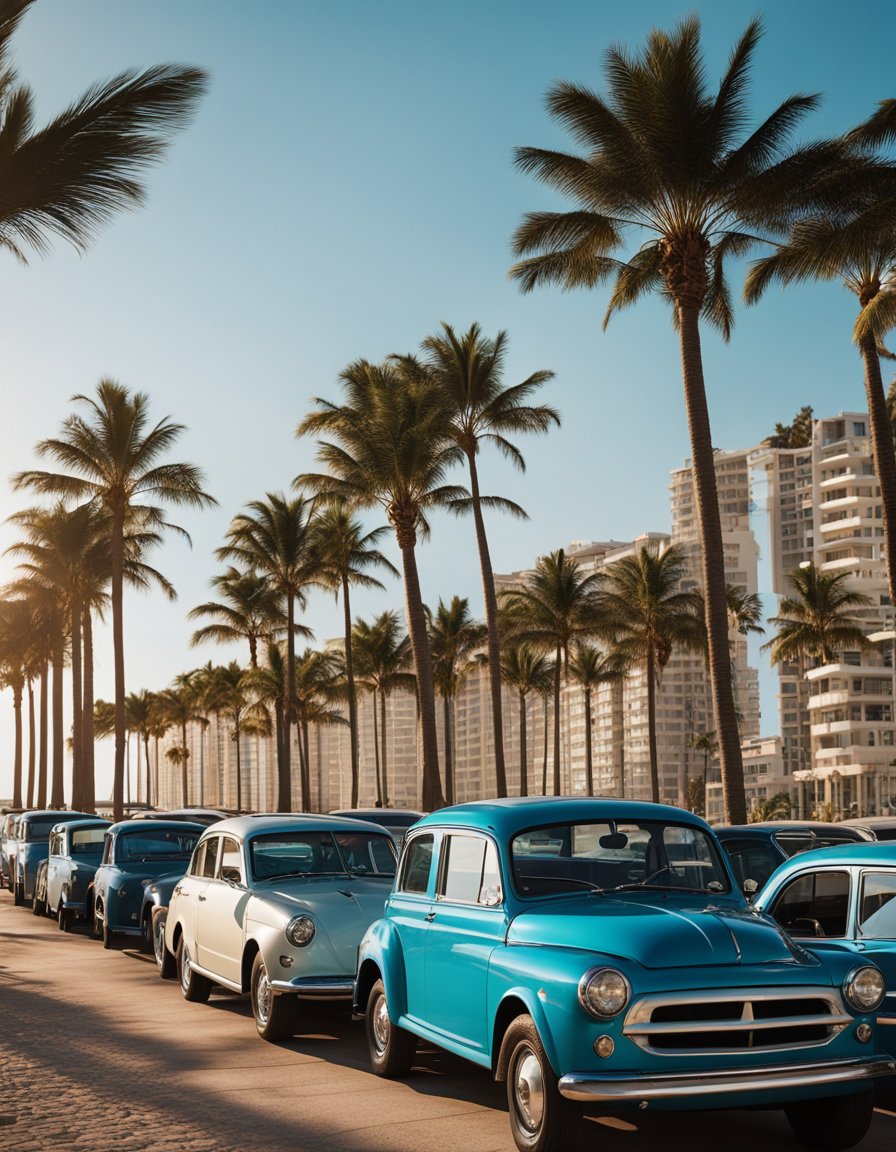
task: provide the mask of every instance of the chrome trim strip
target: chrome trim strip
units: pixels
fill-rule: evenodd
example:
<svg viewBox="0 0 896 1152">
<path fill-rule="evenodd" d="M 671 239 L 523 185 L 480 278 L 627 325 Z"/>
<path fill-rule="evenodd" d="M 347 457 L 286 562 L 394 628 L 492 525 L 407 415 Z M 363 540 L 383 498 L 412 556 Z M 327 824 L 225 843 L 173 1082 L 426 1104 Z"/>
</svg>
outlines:
<svg viewBox="0 0 896 1152">
<path fill-rule="evenodd" d="M 675 1074 L 663 1073 L 655 1076 L 631 1077 L 571 1073 L 560 1077 L 558 1088 L 565 1098 L 585 1102 L 603 1101 L 644 1102 L 693 1096 L 702 1097 L 733 1093 L 738 1094 L 776 1090 L 788 1091 L 799 1088 L 865 1081 L 896 1073 L 896 1061 L 886 1056 L 877 1056 L 865 1061 L 832 1061 L 808 1065 L 793 1065 L 772 1069 L 743 1069 L 714 1072 Z"/>
<path fill-rule="evenodd" d="M 353 978 L 331 977 L 299 977 L 291 981 L 285 980 L 274 980 L 270 981 L 271 986 L 275 991 L 293 993 L 305 998 L 322 999 L 352 998 L 354 985 Z"/>
<path fill-rule="evenodd" d="M 876 1023 L 880 1025 L 896 1025 L 896 1017 L 891 1018 L 891 1017 L 878 1016 L 876 1019 Z"/>
<path fill-rule="evenodd" d="M 739 1031 L 757 1031 L 771 1029 L 803 1026 L 838 1026 L 842 1029 L 852 1022 L 853 1017 L 845 1015 L 836 1016 L 827 1014 L 779 1017 L 766 1020 L 757 1020 L 745 1017 L 735 1020 L 664 1022 L 627 1025 L 624 1030 L 626 1035 L 675 1034 Z"/>
</svg>

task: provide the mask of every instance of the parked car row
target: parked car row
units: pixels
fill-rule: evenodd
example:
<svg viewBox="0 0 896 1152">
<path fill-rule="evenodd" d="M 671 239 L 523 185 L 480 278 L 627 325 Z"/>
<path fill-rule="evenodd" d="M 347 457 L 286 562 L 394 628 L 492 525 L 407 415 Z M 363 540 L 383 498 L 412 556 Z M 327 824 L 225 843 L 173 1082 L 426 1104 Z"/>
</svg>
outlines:
<svg viewBox="0 0 896 1152">
<path fill-rule="evenodd" d="M 365 1023 L 372 1069 L 383 1077 L 408 1075 L 421 1039 L 487 1068 L 506 1088 L 511 1130 L 519 1152 L 561 1152 L 574 1147 L 584 1107 L 598 1103 L 603 1111 L 760 1107 L 784 1109 L 796 1137 L 807 1147 L 846 1149 L 862 1139 L 871 1121 L 875 1088 L 896 1086 L 896 845 L 859 838 L 842 846 L 799 851 L 779 867 L 750 904 L 742 891 L 746 881 L 703 819 L 674 807 L 618 800 L 540 797 L 466 803 L 428 815 L 407 828 L 399 862 L 391 833 L 367 821 L 332 815 L 240 816 L 202 827 L 189 822 L 132 820 L 102 828 L 103 853 L 92 882 L 94 921 L 108 946 L 114 933 L 150 936 L 162 978 L 177 977 L 184 999 L 201 1003 L 219 988 L 248 995 L 259 1036 L 282 1041 L 300 1028 L 303 999 L 350 1001 Z M 79 820 L 53 831 L 61 847 L 74 845 Z M 48 859 L 44 906 L 52 913 L 69 906 L 51 891 Z"/>
</svg>

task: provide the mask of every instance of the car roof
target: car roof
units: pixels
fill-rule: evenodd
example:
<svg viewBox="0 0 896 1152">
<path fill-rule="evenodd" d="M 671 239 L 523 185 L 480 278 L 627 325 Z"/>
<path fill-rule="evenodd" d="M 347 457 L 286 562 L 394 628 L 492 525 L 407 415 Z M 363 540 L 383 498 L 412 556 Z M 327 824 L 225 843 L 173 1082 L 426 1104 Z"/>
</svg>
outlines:
<svg viewBox="0 0 896 1152">
<path fill-rule="evenodd" d="M 111 827 L 112 821 L 98 816 L 70 821 L 60 821 L 53 828 L 62 827 L 74 830 L 98 827 Z"/>
<path fill-rule="evenodd" d="M 564 823 L 614 820 L 621 821 L 659 821 L 686 824 L 708 830 L 708 826 L 702 818 L 686 810 L 665 804 L 592 797 L 532 797 L 511 797 L 471 802 L 441 809 L 426 816 L 415 826 L 415 832 L 425 827 L 443 825 L 488 828 L 500 837 L 509 836 L 527 828 Z"/>
<path fill-rule="evenodd" d="M 61 809 L 51 809 L 47 810 L 29 810 L 21 814 L 19 820 L 30 822 L 34 820 L 39 820 L 43 821 L 51 817 L 58 817 L 57 823 L 66 822 L 91 817 L 90 813 L 72 811 Z"/>
<path fill-rule="evenodd" d="M 847 864 L 862 866 L 876 866 L 883 865 L 896 866 L 896 842 L 888 841 L 873 842 L 861 841 L 816 849 L 805 853 L 798 853 L 780 866 L 773 875 L 777 876 L 785 870 L 789 871 L 798 865 L 808 863 L 812 868 L 824 865 Z"/>
<path fill-rule="evenodd" d="M 855 842 L 869 842 L 874 838 L 864 833 L 864 829 L 853 827 L 844 827 L 842 823 L 811 821 L 766 821 L 740 825 L 714 825 L 713 829 L 721 839 L 750 837 L 767 839 L 769 835 L 781 832 L 795 835 L 806 834 L 822 837 L 840 836 L 844 841 Z"/>
<path fill-rule="evenodd" d="M 381 808 L 360 808 L 356 809 L 343 809 L 330 811 L 330 815 L 363 820 L 387 826 L 407 827 L 421 819 L 426 813 L 419 811 L 403 809 Z"/>
<path fill-rule="evenodd" d="M 109 831 L 116 835 L 126 832 L 135 831 L 148 835 L 160 828 L 179 831 L 204 831 L 206 826 L 200 823 L 181 820 L 164 820 L 164 819 L 149 821 L 141 819 L 127 819 L 109 825 Z"/>
<path fill-rule="evenodd" d="M 207 832 L 217 834 L 230 834 L 240 839 L 263 833 L 294 831 L 324 831 L 333 830 L 371 832 L 371 822 L 362 820 L 317 813 L 279 813 L 275 814 L 257 814 L 232 817 L 209 826 Z"/>
</svg>

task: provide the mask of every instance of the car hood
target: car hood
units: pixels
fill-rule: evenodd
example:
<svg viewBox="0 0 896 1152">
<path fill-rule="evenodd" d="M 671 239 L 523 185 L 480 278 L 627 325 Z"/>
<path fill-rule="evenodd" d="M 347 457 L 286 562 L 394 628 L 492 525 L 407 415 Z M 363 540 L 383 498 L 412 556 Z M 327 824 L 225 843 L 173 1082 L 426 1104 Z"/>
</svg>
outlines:
<svg viewBox="0 0 896 1152">
<path fill-rule="evenodd" d="M 392 878 L 377 879 L 345 876 L 319 879 L 288 879 L 257 886 L 254 893 L 256 897 L 274 900 L 283 905 L 290 916 L 306 911 L 326 921 L 333 915 L 346 915 L 353 906 L 366 924 L 383 916 L 384 906 L 392 885 Z"/>
<path fill-rule="evenodd" d="M 533 944 L 582 949 L 629 958 L 650 969 L 778 963 L 817 964 L 815 959 L 791 941 L 772 921 L 749 910 L 704 903 L 685 897 L 639 895 L 587 895 L 516 915 L 508 929 L 507 944 Z"/>
</svg>

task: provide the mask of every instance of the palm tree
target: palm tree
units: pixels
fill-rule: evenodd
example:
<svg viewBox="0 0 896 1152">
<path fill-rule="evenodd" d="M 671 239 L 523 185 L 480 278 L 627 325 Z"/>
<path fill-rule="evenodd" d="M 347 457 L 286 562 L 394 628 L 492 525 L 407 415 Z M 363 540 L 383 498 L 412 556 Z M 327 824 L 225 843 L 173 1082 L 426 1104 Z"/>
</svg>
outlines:
<svg viewBox="0 0 896 1152">
<path fill-rule="evenodd" d="M 314 634 L 295 620 L 296 608 L 305 608 L 305 591 L 315 574 L 310 543 L 310 524 L 311 502 L 301 496 L 290 499 L 283 494 L 268 492 L 265 500 L 250 501 L 246 511 L 235 516 L 228 529 L 226 544 L 217 549 L 216 556 L 221 560 L 233 559 L 266 576 L 271 590 L 286 607 L 286 677 L 284 683 L 282 743 L 278 745 L 278 810 L 291 810 L 291 730 L 296 721 L 296 670 L 295 635 L 311 638 Z"/>
<path fill-rule="evenodd" d="M 614 637 L 614 655 L 625 666 L 642 665 L 645 670 L 648 704 L 648 726 L 652 800 L 657 804 L 660 800 L 656 731 L 656 687 L 675 647 L 705 651 L 703 601 L 699 592 L 680 590 L 681 579 L 687 574 L 686 557 L 681 545 L 672 545 L 663 551 L 643 545 L 635 555 L 625 557 L 607 566 L 606 573 L 606 590 L 602 604 Z"/>
<path fill-rule="evenodd" d="M 13 763 L 13 807 L 22 808 L 23 731 L 22 720 L 22 706 L 33 616 L 32 607 L 25 598 L 0 600 L 0 687 L 9 687 L 13 693 L 15 740 Z"/>
<path fill-rule="evenodd" d="M 755 822 L 773 820 L 789 819 L 791 814 L 791 799 L 788 792 L 780 792 L 767 799 L 756 804 L 750 815 L 750 821 Z"/>
<path fill-rule="evenodd" d="M 449 507 L 470 496 L 464 488 L 443 483 L 448 471 L 462 460 L 461 450 L 447 435 L 449 412 L 445 395 L 429 374 L 407 357 L 378 366 L 362 359 L 351 363 L 340 375 L 347 402 L 341 406 L 317 397 L 315 410 L 300 423 L 296 435 L 331 436 L 333 441 L 319 441 L 317 457 L 328 469 L 328 474 L 299 475 L 295 483 L 358 508 L 381 506 L 394 530 L 402 557 L 407 618 L 417 684 L 423 768 L 422 807 L 429 812 L 443 805 L 436 732 L 432 665 L 416 559 L 418 534 L 426 540 L 430 531 L 427 514 L 431 509 Z"/>
<path fill-rule="evenodd" d="M 809 563 L 791 572 L 788 579 L 796 595 L 780 599 L 777 616 L 769 618 L 776 627 L 776 636 L 762 647 L 769 651 L 772 664 L 798 663 L 803 671 L 808 658 L 822 664 L 833 663 L 838 653 L 846 649 L 865 649 L 870 646 L 860 621 L 850 610 L 871 603 L 870 597 L 847 586 L 849 574 L 845 572 L 831 573 L 818 570 L 814 564 Z"/>
<path fill-rule="evenodd" d="M 190 620 L 211 617 L 212 622 L 194 631 L 190 641 L 192 648 L 206 641 L 228 643 L 245 639 L 249 646 L 250 667 L 257 668 L 258 642 L 274 638 L 281 629 L 282 614 L 280 597 L 273 589 L 268 575 L 254 571 L 242 571 L 230 565 L 225 572 L 212 578 L 211 584 L 222 600 L 205 602 L 193 608 L 187 615 Z"/>
<path fill-rule="evenodd" d="M 98 230 L 119 210 L 138 205 L 144 200 L 143 171 L 161 158 L 171 134 L 187 121 L 206 85 L 205 73 L 195 68 L 160 66 L 140 72 L 125 72 L 102 84 L 94 85 L 42 129 L 34 130 L 34 97 L 28 86 L 18 83 L 11 59 L 11 38 L 33 0 L 4 0 L 0 6 L 0 71 L 4 78 L 0 100 L 0 184 L 5 189 L 0 216 L 0 244 L 25 263 L 27 248 L 42 254 L 49 248 L 53 233 L 83 251 Z"/>
<path fill-rule="evenodd" d="M 188 533 L 167 521 L 163 509 L 144 500 L 157 500 L 181 506 L 208 507 L 216 503 L 202 488 L 202 472 L 192 464 L 160 461 L 184 429 L 166 417 L 149 429 L 148 398 L 143 392 L 134 393 L 108 378 L 99 383 L 95 400 L 79 394 L 72 401 L 87 408 L 87 417 L 74 413 L 65 420 L 59 437 L 38 442 L 37 455 L 51 457 L 69 470 L 66 474 L 32 470 L 16 474 L 13 485 L 72 501 L 89 502 L 109 518 L 111 558 L 111 587 L 116 721 L 113 808 L 115 819 L 120 819 L 123 812 L 124 765 L 126 736 L 123 610 L 123 588 L 127 555 L 125 540 L 128 529 L 136 527 L 155 541 L 163 529 L 171 528 L 189 541 Z"/>
<path fill-rule="evenodd" d="M 531 645 L 509 639 L 502 648 L 500 668 L 503 682 L 516 691 L 519 703 L 520 757 L 520 772 L 519 795 L 528 796 L 527 698 L 532 691 L 546 698 L 550 693 L 553 682 L 553 664 L 544 654 Z M 545 734 L 548 726 L 545 717 Z"/>
<path fill-rule="evenodd" d="M 555 656 L 554 671 L 553 779 L 554 795 L 560 795 L 560 701 L 562 676 L 568 669 L 570 648 L 574 641 L 596 635 L 602 628 L 598 593 L 603 577 L 599 572 L 582 575 L 575 561 L 568 559 L 562 549 L 536 561 L 536 568 L 526 587 L 501 594 L 509 627 L 516 638 L 553 652 Z"/>
<path fill-rule="evenodd" d="M 336 702 L 343 696 L 341 678 L 344 671 L 344 662 L 341 653 L 308 649 L 296 662 L 296 701 L 301 773 L 303 810 L 312 811 L 312 794 L 310 768 L 310 725 L 333 725 L 346 723 L 341 711 Z"/>
<path fill-rule="evenodd" d="M 361 685 L 371 693 L 373 709 L 373 725 L 377 799 L 385 807 L 389 806 L 387 734 L 386 729 L 386 702 L 389 695 L 397 688 L 416 691 L 416 678 L 407 670 L 412 659 L 410 637 L 401 634 L 397 613 L 388 611 L 375 618 L 372 625 L 358 618 L 353 626 L 353 644 Z M 377 702 L 380 708 L 379 743 L 377 737 Z"/>
<path fill-rule="evenodd" d="M 569 672 L 571 679 L 582 687 L 584 696 L 585 714 L 586 790 L 586 795 L 593 796 L 592 713 L 591 705 L 592 691 L 602 684 L 619 681 L 624 678 L 625 671 L 616 654 L 608 655 L 592 645 L 585 643 L 577 643 L 574 647 L 569 663 Z"/>
<path fill-rule="evenodd" d="M 175 727 L 179 729 L 181 740 L 180 745 L 169 749 L 166 754 L 170 760 L 181 768 L 181 802 L 184 807 L 190 803 L 188 780 L 188 764 L 190 753 L 187 741 L 187 727 L 193 723 L 204 725 L 206 721 L 199 693 L 195 684 L 191 682 L 190 673 L 178 675 L 172 685 L 155 694 L 155 703 L 159 716 L 164 718 L 167 728 Z"/>
<path fill-rule="evenodd" d="M 493 443 L 520 471 L 525 471 L 525 458 L 508 436 L 524 433 L 546 434 L 552 425 L 560 425 L 559 413 L 548 405 L 532 406 L 528 403 L 540 386 L 553 378 L 553 372 L 540 370 L 510 388 L 502 384 L 507 348 L 507 334 L 502 331 L 492 340 L 483 336 L 477 323 L 460 337 L 445 323 L 441 332 L 422 342 L 426 362 L 450 400 L 449 433 L 466 456 L 470 477 L 471 506 L 474 519 L 484 596 L 494 740 L 496 796 L 506 796 L 498 616 L 493 572 L 483 517 L 483 507 L 499 508 L 524 519 L 526 514 L 515 502 L 480 495 L 477 459 L 482 443 Z"/>
<path fill-rule="evenodd" d="M 835 144 L 790 148 L 790 137 L 799 120 L 817 105 L 817 96 L 791 96 L 751 133 L 744 135 L 750 68 L 762 23 L 753 19 L 736 45 L 716 93 L 708 88 L 701 51 L 699 20 L 691 16 L 673 32 L 651 31 L 644 49 L 635 55 L 613 46 L 606 53 L 607 100 L 585 87 L 558 81 L 548 94 L 548 108 L 584 149 L 585 155 L 522 147 L 516 154 L 517 166 L 577 202 L 573 211 L 529 213 L 516 232 L 514 246 L 521 259 L 510 272 L 525 292 L 545 283 L 559 283 L 564 289 L 591 288 L 615 278 L 606 318 L 656 289 L 670 302 L 679 339 L 701 541 L 710 674 L 720 737 L 726 816 L 733 824 L 746 821 L 742 763 L 729 660 L 723 544 L 708 410 L 704 385 L 699 323 L 701 317 L 729 338 L 733 316 L 724 274 L 726 258 L 743 256 L 762 234 L 778 235 L 801 208 L 811 208 L 818 173 L 844 152 Z M 631 258 L 616 257 L 629 233 L 636 237 Z"/>
<path fill-rule="evenodd" d="M 152 735 L 158 704 L 155 694 L 143 689 L 138 693 L 129 693 L 126 699 L 126 714 L 128 729 L 138 735 L 138 782 L 139 780 L 139 742 L 143 743 L 145 770 L 145 803 L 150 807 L 154 805 L 152 786 L 149 744 Z M 139 801 L 139 784 L 136 797 Z"/>
<path fill-rule="evenodd" d="M 446 804 L 455 803 L 454 760 L 452 732 L 454 701 L 465 678 L 475 665 L 473 654 L 487 642 L 488 634 L 487 627 L 471 618 L 468 599 L 455 596 L 447 607 L 440 598 L 435 614 L 426 609 L 433 664 L 434 686 L 443 700 L 443 721 L 445 762 Z"/>
<path fill-rule="evenodd" d="M 237 661 L 231 661 L 228 665 L 215 667 L 206 687 L 205 703 L 215 711 L 222 714 L 231 726 L 231 738 L 235 746 L 236 766 L 236 809 L 243 812 L 241 741 L 243 734 L 269 735 L 271 729 L 270 716 L 264 704 L 255 697 L 251 690 L 251 679 Z"/>
<path fill-rule="evenodd" d="M 312 544 L 317 572 L 317 581 L 332 589 L 337 597 L 342 593 L 344 623 L 345 665 L 350 733 L 351 807 L 357 808 L 359 783 L 357 701 L 352 643 L 352 624 L 349 586 L 383 589 L 383 584 L 367 572 L 372 567 L 386 568 L 397 577 L 398 571 L 375 546 L 388 529 L 384 526 L 367 533 L 344 501 L 336 500 L 325 503 L 315 515 L 312 522 Z"/>
</svg>

